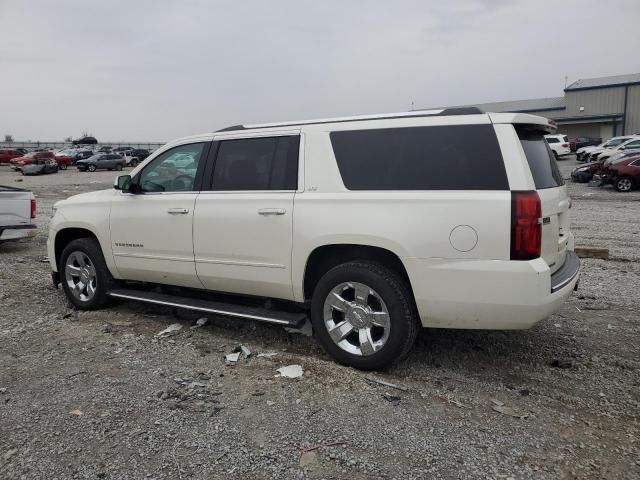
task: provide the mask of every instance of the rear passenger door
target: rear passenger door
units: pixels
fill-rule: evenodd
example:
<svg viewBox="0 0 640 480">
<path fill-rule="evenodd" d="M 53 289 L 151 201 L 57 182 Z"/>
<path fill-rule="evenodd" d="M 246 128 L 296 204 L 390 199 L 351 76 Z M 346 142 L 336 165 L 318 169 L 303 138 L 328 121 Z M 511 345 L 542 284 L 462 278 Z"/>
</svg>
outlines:
<svg viewBox="0 0 640 480">
<path fill-rule="evenodd" d="M 298 172 L 300 136 L 298 132 L 282 132 L 258 137 L 219 136 L 214 139 L 210 165 L 205 173 L 205 185 L 196 202 L 194 218 L 194 252 L 197 275 L 205 288 L 218 291 L 288 299 L 293 298 L 291 275 L 292 223 L 295 193 L 298 187 Z"/>
</svg>

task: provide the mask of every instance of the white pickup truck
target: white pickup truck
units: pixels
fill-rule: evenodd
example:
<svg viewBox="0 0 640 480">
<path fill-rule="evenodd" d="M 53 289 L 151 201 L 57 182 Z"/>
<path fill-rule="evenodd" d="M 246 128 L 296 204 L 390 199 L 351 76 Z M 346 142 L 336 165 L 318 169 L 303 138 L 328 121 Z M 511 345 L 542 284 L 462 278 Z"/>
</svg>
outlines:
<svg viewBox="0 0 640 480">
<path fill-rule="evenodd" d="M 35 236 L 37 228 L 34 221 L 36 214 L 36 201 L 32 192 L 27 190 L 13 187 L 0 185 L 0 243 L 2 241 Z"/>
</svg>

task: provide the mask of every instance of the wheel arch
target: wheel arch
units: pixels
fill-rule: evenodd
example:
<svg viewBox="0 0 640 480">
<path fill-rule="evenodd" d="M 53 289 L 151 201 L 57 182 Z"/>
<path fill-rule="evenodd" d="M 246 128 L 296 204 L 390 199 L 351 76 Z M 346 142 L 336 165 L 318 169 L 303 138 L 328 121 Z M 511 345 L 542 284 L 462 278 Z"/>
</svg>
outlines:
<svg viewBox="0 0 640 480">
<path fill-rule="evenodd" d="M 305 302 L 310 300 L 316 285 L 322 276 L 328 271 L 338 265 L 352 261 L 371 261 L 382 264 L 399 274 L 405 281 L 413 296 L 412 286 L 406 269 L 400 257 L 390 250 L 382 247 L 363 244 L 343 243 L 335 243 L 318 246 L 308 254 L 303 276 L 303 293 Z"/>
</svg>

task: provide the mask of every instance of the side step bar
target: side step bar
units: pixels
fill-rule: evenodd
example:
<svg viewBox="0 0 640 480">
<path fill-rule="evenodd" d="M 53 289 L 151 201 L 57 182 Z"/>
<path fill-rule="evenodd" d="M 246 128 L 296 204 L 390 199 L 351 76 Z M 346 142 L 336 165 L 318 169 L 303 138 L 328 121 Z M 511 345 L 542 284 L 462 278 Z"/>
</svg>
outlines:
<svg viewBox="0 0 640 480">
<path fill-rule="evenodd" d="M 148 303 L 181 308 L 227 316 L 247 319 L 283 325 L 295 328 L 301 325 L 307 317 L 305 313 L 295 313 L 258 307 L 254 307 L 180 296 L 132 289 L 114 289 L 107 293 L 111 297 Z"/>
</svg>

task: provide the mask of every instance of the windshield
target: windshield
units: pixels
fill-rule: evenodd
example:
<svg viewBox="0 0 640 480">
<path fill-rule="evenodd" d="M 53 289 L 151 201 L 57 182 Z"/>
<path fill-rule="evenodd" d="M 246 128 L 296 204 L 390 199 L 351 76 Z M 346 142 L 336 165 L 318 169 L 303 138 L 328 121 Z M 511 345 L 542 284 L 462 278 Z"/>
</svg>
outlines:
<svg viewBox="0 0 640 480">
<path fill-rule="evenodd" d="M 603 147 L 610 147 L 620 145 L 630 139 L 628 138 L 619 138 L 615 139 L 612 139 L 610 140 L 604 144 L 603 143 Z"/>
</svg>

